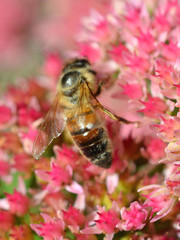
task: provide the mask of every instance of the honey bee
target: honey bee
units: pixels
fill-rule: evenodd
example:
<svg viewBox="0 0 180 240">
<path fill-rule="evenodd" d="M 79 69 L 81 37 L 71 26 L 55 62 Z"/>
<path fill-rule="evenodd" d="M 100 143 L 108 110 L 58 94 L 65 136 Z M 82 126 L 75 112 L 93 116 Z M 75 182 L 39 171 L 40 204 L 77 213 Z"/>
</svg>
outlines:
<svg viewBox="0 0 180 240">
<path fill-rule="evenodd" d="M 53 139 L 59 136 L 63 131 L 66 125 L 74 142 L 78 147 L 83 155 L 94 164 L 103 168 L 110 168 L 112 161 L 112 150 L 111 143 L 104 125 L 98 114 L 99 110 L 107 114 L 113 119 L 123 123 L 132 123 L 122 118 L 117 116 L 101 105 L 96 97 L 100 92 L 101 88 L 101 84 L 98 85 L 96 79 L 96 72 L 92 69 L 88 60 L 84 59 L 76 59 L 64 67 L 62 74 L 57 85 L 57 93 L 50 109 L 41 125 L 35 140 L 33 148 L 33 155 L 37 160 L 45 150 L 47 146 L 51 143 Z"/>
</svg>

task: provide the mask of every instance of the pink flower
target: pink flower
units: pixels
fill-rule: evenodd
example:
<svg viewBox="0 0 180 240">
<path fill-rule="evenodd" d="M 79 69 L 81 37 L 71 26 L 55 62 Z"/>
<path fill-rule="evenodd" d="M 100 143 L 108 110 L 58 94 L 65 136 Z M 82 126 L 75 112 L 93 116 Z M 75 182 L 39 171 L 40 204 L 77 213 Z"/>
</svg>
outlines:
<svg viewBox="0 0 180 240">
<path fill-rule="evenodd" d="M 14 189 L 14 193 L 12 194 L 5 194 L 7 195 L 7 199 L 10 207 L 10 212 L 17 215 L 18 216 L 22 216 L 28 211 L 29 205 L 29 200 L 27 196 L 15 190 Z"/>
<path fill-rule="evenodd" d="M 42 114 L 34 108 L 24 105 L 26 104 L 21 104 L 18 109 L 18 124 L 21 126 L 28 126 L 33 122 L 43 116 L 42 115 Z"/>
<path fill-rule="evenodd" d="M 44 66 L 44 69 L 45 73 L 51 77 L 55 78 L 56 80 L 61 73 L 62 69 L 62 61 L 60 57 L 57 53 L 49 53 L 46 57 L 45 62 L 43 68 Z"/>
<path fill-rule="evenodd" d="M 120 221 L 120 220 L 117 213 L 113 210 L 110 210 L 102 212 L 97 212 L 98 216 L 99 214 L 99 219 L 97 220 L 95 220 L 98 230 L 99 229 L 105 232 L 106 233 L 111 234 L 109 233 L 114 233 L 117 225 Z"/>
<path fill-rule="evenodd" d="M 98 61 L 101 57 L 101 51 L 100 47 L 96 44 L 84 43 L 79 43 L 79 52 L 80 56 L 88 58 L 90 62 L 94 63 L 94 62 Z"/>
<path fill-rule="evenodd" d="M 55 240 L 53 239 L 62 240 L 63 238 L 64 233 L 65 235 L 64 228 L 64 222 L 60 219 L 56 217 L 52 218 L 47 214 L 43 213 L 41 213 L 41 215 L 43 218 L 45 222 L 40 224 L 31 224 L 31 228 L 40 236 L 44 238 L 44 240 Z"/>
<path fill-rule="evenodd" d="M 48 184 L 47 187 L 46 187 L 49 192 L 57 191 L 63 184 L 68 184 L 71 182 L 71 178 L 72 172 L 70 167 L 68 165 L 65 170 L 59 166 L 54 162 L 52 162 L 51 167 L 51 171 L 37 170 L 36 171 L 36 175 L 38 176 L 45 181 L 49 183 Z"/>
<path fill-rule="evenodd" d="M 70 206 L 67 211 L 63 211 L 63 218 L 65 222 L 67 225 L 81 227 L 85 222 L 85 216 L 79 211 L 81 210 L 74 208 L 76 207 Z"/>
<path fill-rule="evenodd" d="M 14 226 L 11 230 L 10 237 L 14 239 L 15 240 L 21 240 L 19 239 L 26 240 L 24 239 L 29 240 L 30 240 L 34 237 L 32 237 L 32 233 L 30 227 L 24 224 L 25 225 Z"/>
<path fill-rule="evenodd" d="M 150 158 L 151 162 L 157 163 L 157 161 L 162 159 L 165 155 L 165 152 L 164 152 L 166 145 L 163 141 L 157 138 L 152 138 L 146 145 L 145 156 L 148 158 Z"/>
<path fill-rule="evenodd" d="M 140 35 L 136 38 L 138 38 L 138 45 L 140 46 L 138 46 L 141 51 L 143 50 L 144 51 L 149 54 L 153 52 L 154 50 L 155 52 L 155 40 L 153 36 L 150 32 L 145 32 L 147 33 L 140 32 Z"/>
<path fill-rule="evenodd" d="M 11 119 L 13 115 L 12 116 L 12 112 L 11 110 L 8 106 L 2 105 L 0 105 L 0 125 L 2 125 L 8 122 L 10 122 Z"/>
<path fill-rule="evenodd" d="M 148 72 L 150 68 L 150 64 L 146 58 L 138 56 L 136 54 L 132 54 L 128 56 L 127 59 L 126 64 L 131 70 L 132 71 L 137 71 L 141 73 L 143 73 Z"/>
<path fill-rule="evenodd" d="M 130 53 L 126 46 L 121 43 L 120 42 L 118 46 L 112 46 L 112 50 L 109 51 L 110 56 L 114 61 L 118 63 L 118 64 L 125 65 L 126 62 L 126 58 Z"/>
<path fill-rule="evenodd" d="M 180 197 L 180 163 L 178 162 L 174 164 L 171 174 L 168 176 L 165 182 L 166 186 L 170 189 L 170 192 L 172 192 L 174 196 Z"/>
<path fill-rule="evenodd" d="M 180 155 L 180 146 L 179 141 L 177 142 L 170 142 L 166 148 L 165 150 L 166 156 L 168 161 L 179 161 Z"/>
<path fill-rule="evenodd" d="M 64 168 L 65 167 L 68 165 L 69 165 L 74 169 L 76 168 L 78 157 L 79 159 L 79 154 L 74 151 L 73 150 L 72 148 L 68 147 L 67 146 L 63 144 L 62 147 L 56 146 L 54 146 L 55 157 L 56 161 L 58 164 L 60 166 Z"/>
<path fill-rule="evenodd" d="M 1 231 L 7 231 L 12 227 L 14 223 L 14 219 L 13 215 L 9 212 L 8 211 L 0 210 L 0 224 L 1 222 L 0 227 Z"/>
<path fill-rule="evenodd" d="M 141 88 L 140 84 L 129 84 L 127 83 L 126 85 L 118 84 L 122 87 L 123 91 L 121 94 L 126 95 L 131 99 L 140 99 L 143 95 L 142 90 L 142 86 Z"/>
<path fill-rule="evenodd" d="M 155 125 L 160 131 L 158 133 L 158 137 L 162 139 L 163 141 L 168 142 L 174 142 L 178 140 L 179 138 L 180 121 L 180 119 L 179 117 L 175 117 L 165 116 L 168 118 L 161 117 L 163 121 L 164 122 L 160 125 Z"/>
<path fill-rule="evenodd" d="M 161 47 L 162 47 L 162 48 L 161 52 L 164 57 L 165 58 L 171 61 L 174 61 L 179 57 L 180 53 L 180 49 L 177 44 L 176 42 L 176 44 L 171 41 L 169 42 L 171 43 L 167 44 L 163 43 Z"/>
<path fill-rule="evenodd" d="M 19 133 L 19 137 L 21 141 L 23 146 L 24 152 L 30 155 L 32 155 L 32 148 L 35 138 L 37 134 L 37 130 L 35 130 L 33 126 L 28 126 L 30 127 L 26 130 L 20 130 Z"/>
<path fill-rule="evenodd" d="M 145 221 L 146 221 L 148 215 L 148 211 L 142 206 L 137 202 L 132 202 L 134 203 L 131 203 L 129 208 L 128 210 L 124 207 L 122 208 L 120 212 L 121 212 L 122 223 L 119 225 L 121 226 L 123 230 L 128 231 L 134 230 L 138 230 L 142 229 L 145 225 Z"/>
<path fill-rule="evenodd" d="M 15 167 L 18 171 L 23 172 L 29 175 L 30 173 L 31 175 L 31 171 L 33 167 L 34 161 L 34 159 L 30 156 L 25 153 L 19 153 L 21 154 L 16 154 L 14 157 L 14 165 L 13 163 L 14 169 Z"/>
<path fill-rule="evenodd" d="M 168 214 L 172 209 L 177 199 L 177 197 L 173 196 L 168 188 L 164 186 L 156 185 L 148 185 L 150 186 L 146 186 L 138 190 L 140 191 L 144 190 L 151 189 L 155 188 L 155 190 L 151 192 L 147 195 L 143 195 L 148 199 L 144 202 L 143 207 L 146 208 L 151 208 L 151 222 L 154 222 L 160 219 Z M 155 212 L 157 214 L 153 217 L 152 217 Z"/>
<path fill-rule="evenodd" d="M 7 175 L 10 169 L 10 164 L 8 162 L 4 161 L 0 161 L 0 177 Z"/>
<path fill-rule="evenodd" d="M 168 64 L 164 61 L 156 60 L 155 65 L 156 63 L 155 69 L 155 73 L 158 78 L 162 80 L 160 81 L 165 80 L 167 83 L 172 84 L 173 82 L 173 74 L 174 70 L 172 66 Z M 162 81 L 161 84 L 163 83 Z"/>
<path fill-rule="evenodd" d="M 157 114 L 160 113 L 164 113 L 167 109 L 167 107 L 163 100 L 159 99 L 161 98 L 155 97 L 151 97 L 149 94 L 149 100 L 147 102 L 141 101 L 140 102 L 144 104 L 145 108 L 141 110 L 139 110 L 139 112 L 143 112 L 146 116 L 154 118 L 157 118 Z"/>
</svg>

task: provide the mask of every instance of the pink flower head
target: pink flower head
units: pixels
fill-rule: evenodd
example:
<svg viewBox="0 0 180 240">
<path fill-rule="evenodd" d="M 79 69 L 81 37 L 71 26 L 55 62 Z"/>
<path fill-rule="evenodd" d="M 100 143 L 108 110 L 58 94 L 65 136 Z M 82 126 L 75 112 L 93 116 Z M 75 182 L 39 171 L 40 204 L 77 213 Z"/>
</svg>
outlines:
<svg viewBox="0 0 180 240">
<path fill-rule="evenodd" d="M 123 230 L 128 231 L 134 230 L 138 230 L 142 229 L 145 225 L 145 221 L 146 221 L 148 215 L 148 211 L 142 206 L 137 202 L 132 202 L 134 203 L 131 203 L 129 208 L 128 210 L 124 207 L 122 208 L 120 212 L 121 212 L 122 223 L 121 226 Z"/>
<path fill-rule="evenodd" d="M 30 174 L 33 166 L 34 160 L 33 158 L 25 153 L 18 153 L 20 154 L 16 154 L 14 157 L 14 168 L 21 172 L 23 172 L 29 174 Z"/>
<path fill-rule="evenodd" d="M 41 113 L 32 108 L 27 108 L 27 106 L 23 105 L 19 107 L 18 114 L 18 122 L 20 126 L 28 126 L 33 122 L 41 117 L 42 115 Z"/>
<path fill-rule="evenodd" d="M 37 130 L 35 130 L 33 126 L 29 126 L 28 130 L 24 131 L 26 130 L 20 130 L 19 133 L 19 137 L 22 143 L 23 147 L 23 148 L 25 152 L 26 153 L 30 155 L 32 155 L 32 148 L 35 138 L 37 134 Z"/>
<path fill-rule="evenodd" d="M 139 110 L 139 112 L 143 112 L 147 117 L 157 118 L 157 114 L 164 113 L 167 109 L 167 107 L 163 100 L 159 99 L 161 98 L 155 97 L 151 97 L 149 94 L 149 100 L 147 102 L 141 101 L 140 102 L 144 104 L 145 108 L 141 110 Z"/>
<path fill-rule="evenodd" d="M 162 51 L 161 49 L 162 54 L 164 57 L 165 58 L 171 61 L 174 61 L 179 57 L 180 53 L 180 49 L 177 44 L 176 42 L 176 44 L 171 41 L 170 42 L 169 44 L 162 43 Z"/>
<path fill-rule="evenodd" d="M 62 61 L 60 57 L 57 53 L 49 53 L 46 57 L 44 65 L 44 69 L 45 73 L 52 77 L 56 79 L 60 74 L 62 70 Z"/>
<path fill-rule="evenodd" d="M 3 105 L 0 105 L 0 126 L 6 124 L 4 123 L 8 124 L 6 123 L 11 122 L 12 117 L 13 119 L 13 114 L 11 109 L 7 106 Z"/>
<path fill-rule="evenodd" d="M 38 176 L 42 179 L 48 182 L 47 189 L 47 190 L 51 192 L 54 191 L 58 190 L 63 184 L 69 184 L 71 181 L 71 177 L 72 173 L 71 168 L 67 166 L 66 169 L 64 169 L 57 165 L 56 163 L 52 162 L 51 167 L 51 171 L 37 170 L 36 171 L 37 176 Z"/>
<path fill-rule="evenodd" d="M 122 94 L 125 95 L 129 96 L 128 97 L 128 98 L 133 99 L 138 99 L 142 98 L 143 94 L 141 85 L 139 84 L 128 84 L 128 83 L 125 85 L 119 84 L 123 89 L 123 90 Z"/>
<path fill-rule="evenodd" d="M 136 54 L 132 54 L 127 57 L 127 61 L 126 65 L 132 70 L 130 71 L 137 71 L 141 73 L 145 73 L 149 71 L 150 67 L 150 64 L 146 58 L 139 56 L 136 55 Z"/>
<path fill-rule="evenodd" d="M 30 227 L 29 227 L 26 225 L 18 225 L 20 226 L 14 226 L 11 230 L 10 237 L 11 237 L 15 240 L 20 240 L 18 239 L 26 240 L 24 239 L 28 240 L 31 240 L 32 238 L 32 233 Z"/>
<path fill-rule="evenodd" d="M 44 240 L 55 240 L 53 239 L 61 240 L 63 239 L 64 231 L 64 223 L 61 219 L 57 218 L 51 218 L 48 214 L 42 213 L 41 214 L 45 222 L 40 224 L 31 224 L 31 228 L 40 236 L 44 238 Z"/>
<path fill-rule="evenodd" d="M 97 212 L 99 216 L 99 219 L 97 220 L 95 220 L 98 230 L 99 229 L 105 232 L 106 233 L 111 234 L 109 233 L 114 233 L 117 225 L 120 221 L 120 220 L 117 213 L 113 210 L 107 210 L 109 211 Z"/>
<path fill-rule="evenodd" d="M 15 190 L 14 189 L 14 193 L 12 194 L 5 194 L 7 195 L 7 199 L 9 203 L 10 208 L 10 212 L 17 215 L 18 216 L 22 216 L 28 211 L 29 205 L 29 200 L 27 196 Z"/>
<path fill-rule="evenodd" d="M 172 195 L 167 187 L 158 185 L 148 185 L 150 186 L 146 186 L 138 190 L 140 191 L 148 189 L 155 188 L 155 190 L 151 192 L 147 195 L 143 195 L 148 199 L 143 203 L 144 208 L 150 208 L 151 210 L 151 216 L 155 213 L 157 214 L 153 217 L 152 217 L 151 222 L 154 222 L 167 215 L 172 209 L 177 199 L 178 198 Z"/>
<path fill-rule="evenodd" d="M 59 166 L 63 167 L 67 167 L 65 166 L 70 165 L 74 170 L 75 168 L 77 163 L 78 157 L 79 159 L 79 154 L 72 150 L 74 149 L 70 148 L 63 144 L 62 147 L 56 146 L 54 148 L 56 162 L 57 162 Z"/>
<path fill-rule="evenodd" d="M 93 63 L 97 61 L 101 58 L 101 51 L 100 47 L 96 44 L 84 43 L 79 43 L 79 50 L 80 56 L 88 58 L 90 61 L 91 62 Z"/>
<path fill-rule="evenodd" d="M 171 173 L 169 177 L 166 179 L 165 183 L 166 185 L 169 189 L 172 194 L 173 192 L 173 195 L 178 197 L 179 199 L 180 197 L 180 163 L 178 162 L 176 163 L 175 163 Z"/>
<path fill-rule="evenodd" d="M 0 177 L 4 176 L 8 174 L 10 168 L 10 164 L 8 162 L 4 161 L 1 161 L 0 159 Z"/>
<path fill-rule="evenodd" d="M 149 54 L 153 52 L 155 49 L 155 40 L 153 36 L 150 32 L 145 32 L 147 33 L 140 32 L 139 36 L 137 37 L 138 39 L 139 50 L 142 51 L 142 50 L 147 53 Z"/>
<path fill-rule="evenodd" d="M 126 46 L 120 43 L 118 46 L 112 46 L 112 50 L 109 51 L 109 53 L 112 59 L 119 64 L 124 65 L 126 64 L 126 57 L 130 54 L 129 51 Z"/>
<path fill-rule="evenodd" d="M 161 81 L 163 80 L 170 84 L 174 83 L 173 82 L 173 74 L 174 70 L 172 66 L 168 64 L 164 61 L 156 60 L 155 65 L 156 63 L 155 68 L 155 73 L 157 77 L 161 79 Z"/>
<path fill-rule="evenodd" d="M 91 41 L 101 42 L 100 43 L 104 41 L 108 41 L 111 36 L 110 33 L 110 28 L 109 28 L 107 19 L 97 11 L 93 9 L 90 11 L 90 15 L 88 17 L 84 17 L 82 22 L 84 26 L 84 35 L 87 37 L 84 39 L 83 37 L 83 40 L 87 40 L 87 38 L 92 40 Z M 80 35 L 81 37 L 81 34 Z"/>
<path fill-rule="evenodd" d="M 9 211 L 0 210 L 0 224 L 1 222 L 0 227 L 1 231 L 7 231 L 13 226 L 14 222 L 14 218 L 12 214 L 13 213 L 7 212 Z"/>
<path fill-rule="evenodd" d="M 170 142 L 166 148 L 165 150 L 167 159 L 169 161 L 179 161 L 180 157 L 180 146 L 179 141 L 177 142 Z"/>
<path fill-rule="evenodd" d="M 74 208 L 76 207 L 70 206 L 67 211 L 63 211 L 63 218 L 66 224 L 68 225 L 75 226 L 79 226 L 79 227 L 83 225 L 85 223 L 85 219 L 84 215 L 79 211 L 81 210 Z"/>
<path fill-rule="evenodd" d="M 158 133 L 158 137 L 162 139 L 163 141 L 168 142 L 173 142 L 177 141 L 180 137 L 179 131 L 180 127 L 180 118 L 178 117 L 173 117 L 167 116 L 167 118 L 161 117 L 163 121 L 164 122 L 160 125 L 155 125 L 160 131 Z"/>
<path fill-rule="evenodd" d="M 166 145 L 162 140 L 161 140 L 157 138 L 151 138 L 149 142 L 147 143 L 146 147 L 146 151 L 145 151 L 147 155 L 148 158 L 150 158 L 151 162 L 157 163 L 157 161 L 162 159 L 165 155 L 165 150 L 164 152 Z"/>
</svg>

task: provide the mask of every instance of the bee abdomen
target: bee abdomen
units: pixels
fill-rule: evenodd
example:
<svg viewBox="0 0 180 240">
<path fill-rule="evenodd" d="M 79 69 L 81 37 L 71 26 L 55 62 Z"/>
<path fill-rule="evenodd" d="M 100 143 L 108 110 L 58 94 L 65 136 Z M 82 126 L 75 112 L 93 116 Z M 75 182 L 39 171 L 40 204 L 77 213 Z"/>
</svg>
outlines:
<svg viewBox="0 0 180 240">
<path fill-rule="evenodd" d="M 111 164 L 112 160 L 112 157 L 111 148 L 107 134 L 104 128 L 102 127 L 98 127 L 100 128 L 95 128 L 89 131 L 84 134 L 73 136 L 73 138 L 76 143 L 80 148 L 82 153 L 94 164 L 104 168 L 109 168 Z"/>
</svg>

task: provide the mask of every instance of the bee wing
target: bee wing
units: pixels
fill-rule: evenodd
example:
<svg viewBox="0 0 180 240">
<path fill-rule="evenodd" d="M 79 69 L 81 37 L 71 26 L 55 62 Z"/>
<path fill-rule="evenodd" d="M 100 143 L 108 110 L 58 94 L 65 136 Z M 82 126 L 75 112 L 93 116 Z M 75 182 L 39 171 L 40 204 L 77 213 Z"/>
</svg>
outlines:
<svg viewBox="0 0 180 240">
<path fill-rule="evenodd" d="M 53 139 L 59 136 L 63 132 L 65 125 L 66 119 L 64 115 L 63 114 L 63 109 L 60 103 L 60 96 L 61 95 L 57 94 L 54 100 L 50 109 L 46 115 L 42 123 L 41 124 L 36 137 L 35 141 L 33 145 L 33 157 L 36 159 L 38 159 L 42 154 L 50 143 L 51 143 Z"/>
</svg>

